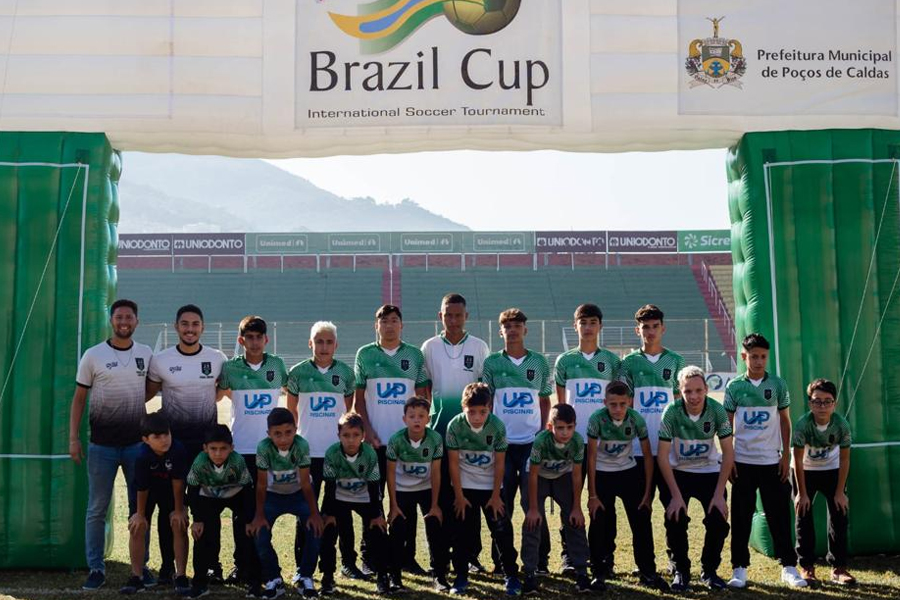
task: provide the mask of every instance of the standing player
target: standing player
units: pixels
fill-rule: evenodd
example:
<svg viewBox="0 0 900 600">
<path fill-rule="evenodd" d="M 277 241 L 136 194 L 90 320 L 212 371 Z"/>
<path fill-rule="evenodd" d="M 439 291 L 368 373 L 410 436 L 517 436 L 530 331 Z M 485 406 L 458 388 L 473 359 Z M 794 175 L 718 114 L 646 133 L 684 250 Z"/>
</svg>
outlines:
<svg viewBox="0 0 900 600">
<path fill-rule="evenodd" d="M 776 558 L 782 566 L 781 580 L 793 587 L 805 587 L 807 583 L 796 569 L 797 557 L 792 546 L 790 512 L 791 495 L 790 474 L 790 456 L 791 426 L 789 410 L 790 400 L 786 382 L 779 377 L 766 373 L 766 365 L 770 346 L 767 340 L 759 333 L 752 333 L 742 340 L 741 357 L 747 368 L 746 373 L 733 379 L 726 388 L 724 405 L 734 429 L 735 463 L 732 479 L 732 518 L 733 526 L 731 552 L 733 574 L 729 587 L 742 588 L 747 585 L 747 568 L 750 563 L 749 541 L 758 490 L 761 497 L 766 520 L 771 534 Z"/>
<path fill-rule="evenodd" d="M 503 482 L 503 494 L 506 514 L 512 516 L 517 492 L 521 491 L 521 505 L 526 510 L 528 487 L 528 466 L 534 440 L 538 432 L 542 431 L 549 415 L 551 388 L 550 369 L 545 356 L 526 349 L 524 341 L 527 332 L 527 316 L 518 308 L 509 308 L 499 315 L 500 332 L 505 346 L 503 351 L 492 354 L 484 361 L 483 380 L 488 386 L 493 396 L 493 411 L 505 426 L 508 446 L 505 456 L 505 466 Z M 546 575 L 549 550 L 549 532 L 545 519 L 541 525 L 541 545 L 536 573 Z"/>
<path fill-rule="evenodd" d="M 299 434 L 309 443 L 311 460 L 310 473 L 315 497 L 319 502 L 323 476 L 324 457 L 328 448 L 338 442 L 338 424 L 341 417 L 351 409 L 355 390 L 355 376 L 351 367 L 334 357 L 338 344 L 336 327 L 332 322 L 318 321 L 311 327 L 308 345 L 312 353 L 312 357 L 301 362 L 291 368 L 288 378 L 288 391 L 287 406 L 299 424 Z M 352 521 L 348 519 L 338 524 L 342 559 L 342 575 L 354 579 L 366 578 L 356 565 Z M 294 554 L 299 565 L 304 542 L 305 529 L 298 521 Z"/>
<path fill-rule="evenodd" d="M 707 396 L 708 390 L 704 372 L 697 366 L 687 366 L 681 371 L 678 378 L 683 397 L 666 407 L 659 432 L 659 468 L 666 485 L 660 491 L 660 499 L 665 507 L 665 525 L 668 556 L 674 569 L 671 591 L 678 593 L 689 591 L 691 563 L 688 554 L 688 503 L 692 497 L 703 506 L 705 536 L 701 558 L 701 580 L 709 589 L 722 590 L 728 586 L 717 574 L 723 548 L 729 529 L 727 520 L 726 485 L 733 463 L 732 429 L 723 406 Z M 715 438 L 718 438 L 721 451 L 716 447 Z"/>
<path fill-rule="evenodd" d="M 594 412 L 604 407 L 605 390 L 608 384 L 616 379 L 620 362 L 619 357 L 610 351 L 599 347 L 599 337 L 602 326 L 602 313 L 599 307 L 593 304 L 582 304 L 576 308 L 574 315 L 574 327 L 578 336 L 578 347 L 560 355 L 556 360 L 555 373 L 557 398 L 576 409 L 576 430 L 583 439 L 587 439 L 587 426 Z M 616 515 L 614 504 L 601 514 L 606 520 L 605 528 L 612 533 L 610 539 L 615 540 Z M 563 572 L 574 571 L 568 560 L 564 532 L 562 528 L 560 532 L 563 544 Z M 612 573 L 612 552 L 603 567 Z M 586 459 L 582 467 L 582 477 L 586 476 L 589 472 Z"/>
<path fill-rule="evenodd" d="M 136 343 L 131 339 L 139 321 L 137 304 L 130 300 L 121 299 L 114 302 L 110 308 L 111 338 L 86 350 L 80 361 L 76 379 L 76 387 L 71 406 L 69 428 L 69 454 L 78 465 L 84 457 L 80 436 L 81 422 L 87 398 L 90 392 L 90 441 L 87 454 L 88 480 L 88 500 L 85 525 L 85 544 L 89 575 L 82 587 L 86 590 L 97 590 L 105 584 L 105 521 L 119 466 L 125 475 L 130 515 L 136 511 L 135 465 L 141 446 L 141 419 L 145 413 L 145 379 L 151 363 L 152 350 L 146 345 Z M 144 569 L 143 586 L 150 587 L 156 583 Z"/>
<path fill-rule="evenodd" d="M 462 393 L 466 386 L 481 379 L 484 360 L 490 353 L 490 349 L 484 341 L 468 333 L 465 328 L 468 317 L 465 298 L 461 294 L 451 293 L 443 297 L 438 315 L 443 327 L 443 332 L 423 342 L 421 349 L 425 359 L 426 370 L 431 381 L 431 426 L 441 437 L 445 435 L 447 423 L 462 411 L 461 404 Z M 452 510 L 453 494 L 449 481 L 449 463 L 445 460 L 441 462 L 441 477 L 444 484 L 441 488 L 441 508 L 448 516 Z M 472 572 L 484 572 L 478 557 L 481 551 L 481 539 L 476 538 L 470 559 Z M 415 543 L 407 539 L 407 548 L 415 552 Z M 476 513 L 476 519 L 480 528 L 480 514 Z M 407 557 L 407 564 L 411 566 L 409 558 L 414 559 L 414 554 Z M 410 527 L 408 531 L 415 532 L 415 527 Z"/>
<path fill-rule="evenodd" d="M 256 479 L 256 446 L 267 434 L 267 416 L 278 404 L 281 392 L 287 381 L 287 371 L 282 359 L 265 351 L 268 341 L 266 322 L 260 316 L 247 316 L 240 321 L 238 328 L 238 341 L 245 353 L 236 356 L 223 365 L 218 385 L 219 389 L 232 400 L 232 411 L 231 428 L 233 439 L 234 451 L 242 455 L 251 477 L 251 490 L 248 495 L 253 498 L 252 486 Z M 247 583 L 247 568 L 243 563 L 243 556 L 239 551 L 246 533 L 237 527 L 233 527 L 235 546 L 235 570 L 228 576 L 227 583 Z M 240 516 L 232 513 L 232 521 L 236 525 Z M 213 519 L 207 530 L 218 525 L 218 520 Z M 213 539 L 219 539 L 217 530 Z M 217 559 L 215 565 L 220 569 Z"/>
<path fill-rule="evenodd" d="M 633 444 L 635 456 L 639 468 L 643 469 L 643 460 L 651 460 L 656 464 L 658 437 L 663 412 L 672 400 L 679 397 L 678 374 L 684 366 L 684 360 L 680 355 L 665 348 L 661 342 L 666 330 L 663 312 L 655 305 L 649 304 L 640 308 L 635 315 L 636 326 L 635 330 L 642 343 L 641 348 L 624 357 L 620 366 L 619 379 L 625 382 L 633 391 L 634 407 L 644 420 L 647 427 L 653 457 L 644 457 L 642 446 L 635 440 Z M 665 484 L 660 477 L 659 468 L 655 465 L 651 494 L 655 494 L 657 488 L 661 489 Z"/>
<path fill-rule="evenodd" d="M 176 315 L 175 328 L 179 338 L 179 343 L 154 355 L 148 374 L 146 398 L 151 400 L 161 389 L 162 395 L 162 412 L 170 422 L 172 438 L 184 447 L 189 466 L 202 450 L 207 430 L 217 423 L 216 401 L 224 395 L 217 393 L 217 382 L 227 358 L 221 351 L 204 346 L 199 342 L 204 328 L 202 310 L 195 305 L 189 304 L 179 308 Z M 173 565 L 164 563 L 160 567 L 160 583 L 166 582 L 172 577 Z M 213 579 L 221 582 L 222 574 L 220 569 L 213 574 Z"/>
</svg>

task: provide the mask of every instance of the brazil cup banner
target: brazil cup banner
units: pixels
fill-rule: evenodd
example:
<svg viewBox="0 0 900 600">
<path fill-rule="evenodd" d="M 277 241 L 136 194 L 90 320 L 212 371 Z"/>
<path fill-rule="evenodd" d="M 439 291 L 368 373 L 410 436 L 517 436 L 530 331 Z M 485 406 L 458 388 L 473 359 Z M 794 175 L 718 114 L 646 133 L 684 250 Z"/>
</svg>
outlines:
<svg viewBox="0 0 900 600">
<path fill-rule="evenodd" d="M 896 29 L 896 0 L 819 0 L 812 2 L 774 0 L 678 0 L 678 29 L 681 70 L 679 74 L 679 114 L 764 115 L 897 115 Z"/>
<path fill-rule="evenodd" d="M 561 0 L 530 2 L 513 0 L 326 0 L 316 3 L 298 0 L 296 58 L 296 128 L 425 125 L 560 125 L 562 121 L 562 61 Z"/>
</svg>

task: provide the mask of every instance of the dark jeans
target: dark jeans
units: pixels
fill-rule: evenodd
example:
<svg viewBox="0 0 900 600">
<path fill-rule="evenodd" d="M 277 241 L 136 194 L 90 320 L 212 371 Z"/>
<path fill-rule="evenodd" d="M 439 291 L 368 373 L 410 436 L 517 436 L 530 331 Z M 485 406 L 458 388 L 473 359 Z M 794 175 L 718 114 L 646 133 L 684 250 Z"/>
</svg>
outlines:
<svg viewBox="0 0 900 600">
<path fill-rule="evenodd" d="M 697 500 L 703 508 L 704 516 L 703 523 L 706 530 L 701 558 L 701 565 L 703 572 L 710 573 L 716 572 L 721 562 L 721 554 L 730 528 L 725 517 L 716 509 L 708 513 L 708 508 L 716 489 L 719 473 L 692 473 L 678 470 L 674 470 L 675 481 L 684 501 L 686 508 L 692 498 Z M 690 520 L 686 511 L 681 513 L 677 521 L 666 518 L 665 525 L 668 557 L 675 569 L 685 575 L 689 575 L 691 570 L 691 562 L 688 556 L 688 527 Z M 660 500 L 667 506 L 671 500 L 671 494 L 667 486 L 660 491 Z"/>
<path fill-rule="evenodd" d="M 411 529 L 413 539 L 415 535 L 417 510 L 424 515 L 430 511 L 432 491 L 429 489 L 416 492 L 396 491 L 397 504 L 404 516 L 396 518 L 391 526 L 389 539 L 390 545 L 390 572 L 398 577 L 402 569 L 408 560 L 408 551 L 407 545 Z M 427 518 L 425 522 L 426 536 L 430 553 L 430 564 L 435 576 L 445 576 L 448 559 L 448 550 L 446 540 L 446 532 L 441 523 L 435 518 Z M 444 513 L 444 518 L 447 518 L 448 513 Z"/>
<path fill-rule="evenodd" d="M 732 485 L 732 527 L 731 560 L 733 568 L 750 566 L 749 540 L 751 533 L 753 515 L 756 509 L 757 491 L 760 495 L 766 520 L 772 538 L 776 560 L 784 567 L 797 565 L 797 557 L 792 544 L 790 508 L 791 504 L 791 482 L 782 482 L 778 475 L 778 465 L 755 465 L 736 462 L 737 476 Z"/>
<path fill-rule="evenodd" d="M 523 512 L 527 510 L 528 484 L 528 465 L 533 444 L 509 444 L 505 457 L 505 468 L 502 486 L 502 495 L 508 518 L 511 519 L 514 513 L 516 494 L 520 494 L 520 502 Z M 543 519 L 540 526 L 541 530 L 538 565 L 546 569 L 549 560 L 550 546 L 550 537 L 547 519 Z M 494 547 L 492 551 L 492 556 L 495 564 L 503 563 L 498 548 Z"/>
<path fill-rule="evenodd" d="M 835 504 L 834 497 L 838 489 L 838 468 L 829 470 L 817 471 L 803 470 L 807 494 L 811 503 L 809 510 L 802 517 L 798 515 L 795 519 L 796 535 L 796 553 L 800 566 L 811 567 L 815 564 L 815 531 L 812 506 L 817 493 L 823 495 L 827 504 L 827 526 L 828 552 L 826 556 L 827 563 L 833 567 L 847 567 L 847 542 L 848 514 L 841 512 Z M 794 495 L 799 493 L 795 486 Z"/>
<path fill-rule="evenodd" d="M 472 555 L 471 549 L 475 540 L 480 538 L 481 529 L 475 519 L 476 514 L 482 513 L 492 535 L 493 545 L 497 547 L 506 576 L 515 576 L 518 571 L 517 561 L 518 557 L 513 542 L 513 529 L 508 513 L 495 517 L 493 510 L 485 507 L 492 494 L 491 490 L 464 489 L 462 494 L 471 503 L 471 507 L 467 507 L 464 516 L 461 520 L 453 512 L 453 522 L 451 526 L 453 530 L 453 566 L 457 576 L 467 576 L 469 559 Z"/>
<path fill-rule="evenodd" d="M 200 587 L 206 586 L 208 582 L 208 570 L 217 565 L 220 545 L 221 513 L 226 508 L 231 509 L 236 546 L 235 555 L 240 559 L 235 565 L 249 583 L 259 583 L 261 575 L 259 562 L 252 538 L 247 535 L 245 528 L 251 515 L 244 514 L 248 504 L 246 495 L 254 495 L 253 489 L 248 486 L 231 498 L 216 498 L 197 496 L 192 511 L 195 522 L 204 523 L 204 530 L 199 540 L 194 541 L 193 554 L 194 584 Z"/>
<path fill-rule="evenodd" d="M 387 549 L 388 545 L 387 534 L 377 527 L 373 528 L 369 526 L 372 520 L 381 515 L 380 511 L 374 509 L 370 503 L 354 503 L 335 500 L 333 514 L 329 515 L 334 517 L 338 527 L 348 523 L 352 526 L 352 515 L 355 511 L 363 520 L 363 538 L 369 553 L 367 564 L 379 574 L 387 572 Z M 328 526 L 325 530 L 322 540 L 319 568 L 324 577 L 333 576 L 336 568 L 336 543 L 338 535 L 338 529 L 334 526 Z"/>
<path fill-rule="evenodd" d="M 648 576 L 656 573 L 655 553 L 650 510 L 638 508 L 642 499 L 645 482 L 643 467 L 635 467 L 622 471 L 612 472 L 596 471 L 595 492 L 604 507 L 592 516 L 588 534 L 591 548 L 591 565 L 598 576 L 602 571 L 599 567 L 604 566 L 612 570 L 616 531 L 615 526 L 609 527 L 608 512 L 614 512 L 616 497 L 621 499 L 632 531 L 634 560 L 639 571 Z"/>
<path fill-rule="evenodd" d="M 267 491 L 264 509 L 265 518 L 270 525 L 257 532 L 255 542 L 262 569 L 263 581 L 268 582 L 280 576 L 281 571 L 276 553 L 272 545 L 272 536 L 271 529 L 280 515 L 291 514 L 295 516 L 305 524 L 310 516 L 310 509 L 301 491 L 291 494 L 278 494 Z M 301 561 L 298 565 L 298 571 L 302 577 L 312 577 L 318 557 L 321 538 L 308 532 L 306 538 Z"/>
</svg>

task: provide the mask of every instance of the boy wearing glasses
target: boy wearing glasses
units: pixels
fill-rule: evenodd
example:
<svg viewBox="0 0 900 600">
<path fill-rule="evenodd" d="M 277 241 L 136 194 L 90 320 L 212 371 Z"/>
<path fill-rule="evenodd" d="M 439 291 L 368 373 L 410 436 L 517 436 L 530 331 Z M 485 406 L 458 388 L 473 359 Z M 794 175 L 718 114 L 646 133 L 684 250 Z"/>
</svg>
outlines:
<svg viewBox="0 0 900 600">
<path fill-rule="evenodd" d="M 846 570 L 847 560 L 848 499 L 844 491 L 849 472 L 851 433 L 847 420 L 835 411 L 837 391 L 834 382 L 822 378 L 812 381 L 807 388 L 810 411 L 796 421 L 792 441 L 794 457 L 794 501 L 796 513 L 796 549 L 802 577 L 811 585 L 818 581 L 815 574 L 815 534 L 812 504 L 818 492 L 826 499 L 828 512 L 828 553 L 826 559 L 832 568 L 831 581 L 840 585 L 853 585 L 857 580 Z"/>
</svg>

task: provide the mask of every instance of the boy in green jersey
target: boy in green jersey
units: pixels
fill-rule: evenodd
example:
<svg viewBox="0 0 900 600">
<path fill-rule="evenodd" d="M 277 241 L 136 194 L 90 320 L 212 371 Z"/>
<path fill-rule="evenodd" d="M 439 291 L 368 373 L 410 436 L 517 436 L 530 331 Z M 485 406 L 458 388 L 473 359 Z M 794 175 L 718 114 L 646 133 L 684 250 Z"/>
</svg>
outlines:
<svg viewBox="0 0 900 600">
<path fill-rule="evenodd" d="M 251 476 L 241 455 L 234 450 L 232 433 L 227 426 L 219 424 L 208 431 L 201 455 L 196 458 L 187 475 L 188 497 L 193 519 L 191 534 L 194 540 L 193 563 L 195 574 L 187 597 L 198 598 L 207 594 L 209 579 L 208 572 L 218 561 L 221 514 L 225 508 L 231 509 L 237 544 L 236 553 L 240 556 L 246 572 L 249 585 L 248 595 L 256 596 L 260 594 L 260 567 L 252 539 L 249 535 L 249 524 L 254 512 L 254 495 Z"/>
<path fill-rule="evenodd" d="M 638 440 L 646 456 L 651 455 L 646 424 L 638 412 L 630 408 L 632 401 L 631 392 L 625 382 L 615 381 L 606 386 L 604 402 L 605 407 L 592 413 L 587 429 L 588 441 L 587 451 L 589 500 L 587 504 L 592 521 L 588 532 L 591 551 L 591 563 L 595 580 L 592 584 L 593 589 L 602 589 L 602 581 L 611 576 L 616 534 L 615 520 L 611 525 L 607 514 L 614 509 L 616 497 L 621 498 L 632 532 L 634 558 L 642 585 L 664 590 L 668 587 L 656 571 L 654 542 L 651 521 L 651 489 L 654 467 L 649 460 L 639 467 L 633 455 L 633 441 Z"/>
<path fill-rule="evenodd" d="M 548 496 L 559 505 L 567 544 L 568 559 L 576 571 L 575 592 L 580 593 L 591 591 L 591 582 L 587 576 L 586 567 L 589 550 L 584 528 L 585 520 L 581 507 L 581 493 L 583 482 L 581 470 L 584 456 L 584 440 L 576 430 L 576 413 L 574 408 L 567 404 L 558 404 L 550 409 L 548 428 L 537 435 L 531 450 L 526 516 L 522 532 L 522 555 L 525 577 L 522 592 L 527 595 L 539 591 L 535 573 L 537 566 L 541 532 L 540 524 L 545 518 L 545 504 Z"/>
<path fill-rule="evenodd" d="M 463 412 L 452 419 L 447 427 L 446 446 L 450 476 L 454 491 L 453 552 L 452 561 L 456 576 L 450 591 L 452 595 L 464 595 L 468 587 L 469 561 L 474 540 L 480 536 L 480 528 L 474 517 L 476 511 L 482 511 L 495 544 L 498 548 L 505 575 L 506 593 L 514 596 L 521 593 L 521 584 L 518 577 L 517 554 L 513 544 L 513 529 L 501 495 L 507 444 L 505 427 L 500 419 L 491 413 L 492 393 L 485 383 L 471 383 L 464 390 L 462 400 Z"/>
<path fill-rule="evenodd" d="M 266 352 L 268 341 L 267 324 L 261 317 L 250 315 L 242 319 L 238 326 L 238 343 L 244 351 L 223 364 L 218 384 L 218 397 L 229 396 L 232 402 L 232 415 L 230 423 L 235 451 L 241 454 L 249 471 L 252 481 L 256 481 L 256 446 L 267 434 L 266 417 L 278 404 L 281 393 L 287 382 L 287 371 L 282 358 Z M 245 576 L 243 558 L 239 550 L 245 533 L 235 525 L 233 531 L 235 546 L 235 569 L 225 582 L 232 583 L 249 582 Z M 218 561 L 218 548 L 214 550 L 216 561 L 211 567 L 216 572 L 221 573 L 222 569 Z M 251 494 L 251 501 L 256 496 Z"/>
<path fill-rule="evenodd" d="M 795 424 L 792 441 L 794 458 L 796 550 L 802 577 L 810 584 L 817 582 L 815 571 L 815 530 L 812 512 L 812 504 L 817 493 L 825 497 L 828 511 L 828 552 L 826 560 L 832 566 L 831 581 L 840 585 L 853 585 L 857 581 L 847 570 L 847 536 L 849 503 L 845 491 L 850 462 L 851 433 L 848 421 L 835 411 L 837 392 L 835 384 L 827 379 L 815 379 L 807 388 L 810 411 L 802 416 Z"/>
<path fill-rule="evenodd" d="M 339 442 L 332 445 L 326 452 L 323 468 L 323 476 L 325 487 L 322 511 L 325 516 L 326 528 L 322 546 L 320 568 L 323 575 L 321 585 L 324 594 L 334 594 L 334 574 L 336 566 L 335 544 L 341 523 L 350 521 L 354 512 L 363 519 L 363 539 L 369 552 L 368 559 L 377 576 L 376 585 L 379 594 L 391 594 L 391 584 L 387 568 L 387 528 L 383 510 L 379 483 L 380 475 L 377 455 L 371 445 L 363 441 L 366 434 L 364 422 L 361 416 L 353 412 L 347 412 L 339 420 Z"/>
<path fill-rule="evenodd" d="M 691 563 L 688 557 L 688 527 L 687 504 L 691 498 L 696 498 L 703 508 L 706 533 L 701 558 L 701 581 L 712 590 L 726 589 L 727 585 L 717 574 L 723 547 L 729 530 L 725 487 L 733 464 L 732 429 L 723 406 L 707 396 L 707 386 L 704 372 L 697 366 L 688 366 L 681 370 L 678 378 L 683 399 L 671 403 L 665 410 L 659 432 L 658 465 L 667 487 L 660 491 L 660 499 L 666 507 L 665 520 L 667 551 L 674 570 L 671 591 L 681 593 L 689 590 Z M 716 446 L 716 437 L 721 447 L 721 453 Z"/>
<path fill-rule="evenodd" d="M 786 382 L 779 377 L 766 372 L 766 367 L 770 346 L 768 341 L 759 333 L 752 333 L 743 338 L 741 356 L 747 371 L 734 379 L 726 387 L 724 404 L 734 431 L 735 463 L 732 475 L 732 533 L 731 556 L 733 574 L 728 586 L 741 589 L 747 585 L 747 568 L 750 562 L 749 543 L 754 513 L 757 506 L 757 491 L 761 499 L 767 524 L 771 535 L 775 556 L 781 565 L 781 580 L 792 587 L 805 587 L 807 584 L 796 568 L 797 556 L 792 546 L 790 514 L 791 491 L 790 478 L 790 458 L 791 424 L 789 411 L 790 399 Z"/>
<path fill-rule="evenodd" d="M 390 502 L 389 516 L 392 589 L 398 591 L 406 589 L 402 584 L 401 573 L 407 556 L 405 547 L 409 528 L 416 529 L 417 509 L 423 514 L 431 560 L 431 567 L 434 579 L 434 586 L 437 591 L 448 592 L 450 585 L 446 582 L 447 552 L 442 526 L 443 514 L 439 505 L 441 490 L 441 466 L 443 454 L 443 441 L 440 435 L 428 427 L 430 407 L 430 402 L 422 397 L 416 396 L 406 401 L 403 419 L 407 426 L 393 435 L 387 445 L 387 485 Z"/>
<path fill-rule="evenodd" d="M 317 508 L 309 476 L 310 459 L 308 442 L 296 433 L 296 425 L 292 414 L 285 408 L 279 407 L 272 410 L 267 418 L 268 436 L 258 443 L 256 461 L 258 474 L 256 485 L 256 511 L 250 529 L 256 537 L 256 547 L 262 567 L 263 580 L 267 582 L 261 595 L 266 598 L 276 598 L 285 592 L 277 555 L 272 545 L 271 529 L 278 517 L 287 514 L 292 514 L 305 523 L 309 529 L 299 570 L 301 575 L 300 584 L 303 597 L 315 597 L 317 593 L 313 584 L 312 577 L 318 557 L 323 525 L 322 519 Z"/>
<path fill-rule="evenodd" d="M 641 469 L 645 459 L 654 463 L 654 473 L 651 498 L 658 488 L 661 493 L 665 486 L 656 464 L 658 437 L 663 412 L 672 401 L 680 396 L 678 385 L 678 374 L 684 366 L 684 360 L 680 355 L 665 348 L 662 341 L 666 330 L 663 312 L 655 305 L 649 304 L 640 308 L 635 314 L 636 325 L 635 330 L 641 341 L 641 348 L 629 354 L 620 362 L 619 379 L 625 382 L 633 392 L 634 408 L 644 420 L 647 427 L 652 456 L 645 456 L 641 445 L 635 440 L 634 445 L 634 455 Z"/>
</svg>

